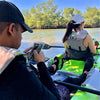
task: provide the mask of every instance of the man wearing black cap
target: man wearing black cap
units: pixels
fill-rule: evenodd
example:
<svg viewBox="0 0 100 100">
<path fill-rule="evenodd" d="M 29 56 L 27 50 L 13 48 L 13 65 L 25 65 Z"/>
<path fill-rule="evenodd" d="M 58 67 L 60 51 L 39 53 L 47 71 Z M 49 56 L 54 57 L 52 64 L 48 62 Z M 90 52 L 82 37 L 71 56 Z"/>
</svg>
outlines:
<svg viewBox="0 0 100 100">
<path fill-rule="evenodd" d="M 34 53 L 34 59 L 37 61 L 38 75 L 35 73 L 35 69 L 30 73 L 27 68 L 32 68 L 26 64 L 26 60 L 23 55 L 19 53 L 17 49 L 18 49 L 21 43 L 22 35 L 23 32 L 26 31 L 32 32 L 32 30 L 26 25 L 22 14 L 18 8 L 13 4 L 10 2 L 4 1 L 0 1 L 0 100 L 59 100 L 59 96 L 58 92 L 55 87 L 52 80 L 49 75 L 46 67 L 44 63 L 43 64 L 44 58 L 44 56 L 40 53 L 38 54 L 35 50 Z"/>
</svg>

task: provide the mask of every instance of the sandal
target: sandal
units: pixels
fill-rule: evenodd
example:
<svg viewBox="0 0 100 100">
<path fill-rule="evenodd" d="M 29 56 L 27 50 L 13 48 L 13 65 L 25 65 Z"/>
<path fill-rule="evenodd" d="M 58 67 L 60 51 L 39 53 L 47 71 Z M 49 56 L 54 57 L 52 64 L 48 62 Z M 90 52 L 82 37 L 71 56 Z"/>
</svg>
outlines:
<svg viewBox="0 0 100 100">
<path fill-rule="evenodd" d="M 51 65 L 56 65 L 56 71 L 62 69 L 64 63 L 64 59 L 62 57 L 61 61 L 60 61 L 59 60 L 58 57 L 55 57 L 54 59 L 54 63 Z M 60 69 L 59 66 L 59 62 L 62 62 L 61 63 L 60 65 Z"/>
<path fill-rule="evenodd" d="M 54 63 L 52 64 L 55 64 L 57 67 L 59 63 L 58 57 L 55 57 L 54 59 Z"/>
</svg>

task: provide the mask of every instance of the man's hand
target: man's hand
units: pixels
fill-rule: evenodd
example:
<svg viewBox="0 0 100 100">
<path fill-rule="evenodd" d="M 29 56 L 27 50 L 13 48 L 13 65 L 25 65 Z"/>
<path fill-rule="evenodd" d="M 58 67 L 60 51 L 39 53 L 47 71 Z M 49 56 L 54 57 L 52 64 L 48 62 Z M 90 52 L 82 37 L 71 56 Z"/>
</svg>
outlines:
<svg viewBox="0 0 100 100">
<path fill-rule="evenodd" d="M 45 57 L 43 53 L 44 52 L 39 52 L 39 53 L 35 50 L 33 51 L 34 55 L 34 60 L 37 62 L 44 62 L 45 61 Z"/>
</svg>

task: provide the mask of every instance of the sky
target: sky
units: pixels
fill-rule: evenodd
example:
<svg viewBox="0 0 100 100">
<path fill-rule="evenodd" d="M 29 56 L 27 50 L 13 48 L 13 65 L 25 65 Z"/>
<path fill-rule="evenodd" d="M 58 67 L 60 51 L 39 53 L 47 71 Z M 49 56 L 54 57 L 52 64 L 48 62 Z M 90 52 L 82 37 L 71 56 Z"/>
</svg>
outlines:
<svg viewBox="0 0 100 100">
<path fill-rule="evenodd" d="M 95 7 L 99 9 L 100 9 L 100 0 L 54 0 L 55 3 L 58 7 L 58 9 L 62 9 L 70 7 L 73 8 L 77 9 L 83 12 L 85 11 L 87 7 Z M 46 0 L 5 0 L 8 1 L 12 2 L 21 10 L 23 10 L 33 8 L 31 7 L 35 6 L 41 2 L 48 1 Z"/>
</svg>

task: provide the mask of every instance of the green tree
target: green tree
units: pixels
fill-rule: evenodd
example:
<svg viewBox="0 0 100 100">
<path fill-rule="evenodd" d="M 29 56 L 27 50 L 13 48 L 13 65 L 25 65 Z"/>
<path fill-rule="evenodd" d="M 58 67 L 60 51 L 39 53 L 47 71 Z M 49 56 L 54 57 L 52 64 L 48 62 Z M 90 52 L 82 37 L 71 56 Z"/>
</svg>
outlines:
<svg viewBox="0 0 100 100">
<path fill-rule="evenodd" d="M 66 24 L 67 23 L 71 20 L 71 17 L 75 14 L 80 14 L 82 13 L 78 10 L 73 8 L 65 8 L 63 12 L 63 16 L 65 20 Z"/>
<path fill-rule="evenodd" d="M 56 4 L 55 5 L 54 0 L 49 0 L 45 2 L 43 2 L 39 4 L 34 7 L 33 7 L 29 10 L 27 10 L 23 11 L 23 13 L 25 17 L 25 19 L 29 26 L 33 28 L 53 28 L 66 27 L 66 24 L 70 21 L 72 16 L 75 14 L 81 14 L 83 13 L 79 10 L 72 8 L 66 8 L 63 10 L 58 10 L 58 8 Z M 86 20 L 86 27 L 100 27 L 100 9 L 94 8 L 96 7 L 92 8 L 88 7 L 86 11 L 87 12 L 83 12 L 85 13 L 83 14 Z"/>
<path fill-rule="evenodd" d="M 95 27 L 100 26 L 100 10 L 98 10 L 98 9 L 94 7 L 95 8 L 89 8 L 91 7 L 87 8 L 86 12 L 84 14 L 86 21 L 86 26 L 91 27 Z"/>
</svg>

